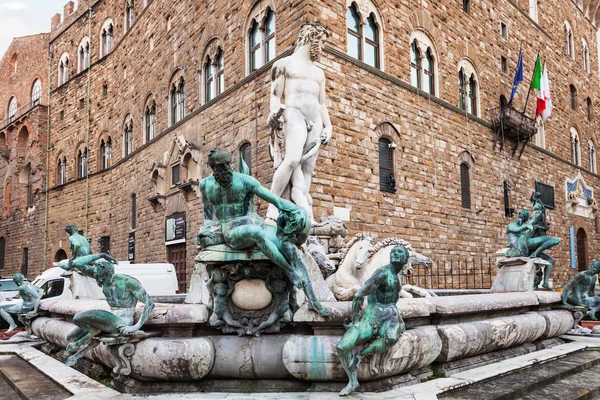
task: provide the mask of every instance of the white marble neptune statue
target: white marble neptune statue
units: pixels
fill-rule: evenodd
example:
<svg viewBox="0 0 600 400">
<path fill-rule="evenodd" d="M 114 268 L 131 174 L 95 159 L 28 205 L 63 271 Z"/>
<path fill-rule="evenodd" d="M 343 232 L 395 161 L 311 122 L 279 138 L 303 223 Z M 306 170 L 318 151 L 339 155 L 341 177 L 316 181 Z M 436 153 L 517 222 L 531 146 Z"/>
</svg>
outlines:
<svg viewBox="0 0 600 400">
<path fill-rule="evenodd" d="M 325 74 L 315 63 L 327 37 L 326 27 L 318 23 L 305 23 L 301 27 L 293 54 L 274 63 L 271 73 L 272 83 L 268 124 L 271 129 L 271 137 L 270 150 L 275 169 L 271 190 L 276 196 L 287 197 L 297 205 L 306 209 L 309 217 L 313 222 L 312 199 L 309 192 L 313 173 L 321 144 L 326 144 L 330 141 L 332 133 L 332 125 L 325 102 Z M 274 220 L 278 217 L 277 207 L 270 206 L 267 212 L 267 217 Z"/>
</svg>

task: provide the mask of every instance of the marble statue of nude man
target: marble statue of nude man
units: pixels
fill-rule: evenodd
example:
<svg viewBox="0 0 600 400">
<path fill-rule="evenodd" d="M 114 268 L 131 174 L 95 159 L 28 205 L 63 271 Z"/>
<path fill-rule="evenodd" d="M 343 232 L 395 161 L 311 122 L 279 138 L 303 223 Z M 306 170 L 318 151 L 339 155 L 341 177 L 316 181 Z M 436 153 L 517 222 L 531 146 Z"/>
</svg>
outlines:
<svg viewBox="0 0 600 400">
<path fill-rule="evenodd" d="M 69 344 L 66 350 L 70 353 L 78 351 L 67 360 L 66 365 L 73 366 L 87 349 L 87 342 L 101 333 L 129 336 L 143 333 L 140 329 L 149 318 L 154 307 L 154 303 L 138 280 L 128 275 L 114 274 L 114 264 L 106 261 L 97 261 L 94 265 L 94 274 L 97 284 L 101 287 L 107 302 L 111 306 L 111 311 L 101 310 L 90 310 L 79 312 L 74 316 L 73 323 L 78 327 L 68 335 Z M 136 323 L 134 317 L 137 301 L 144 303 L 143 312 Z"/>
<path fill-rule="evenodd" d="M 305 209 L 310 219 L 314 220 L 312 209 L 312 199 L 309 192 L 320 145 L 329 143 L 332 135 L 332 126 L 325 99 L 325 74 L 315 63 L 327 36 L 326 27 L 317 23 L 304 23 L 298 36 L 294 53 L 290 56 L 281 59 L 274 63 L 271 73 L 272 84 L 270 103 L 270 112 L 267 123 L 272 130 L 271 145 L 271 152 L 276 170 L 273 179 L 271 190 L 276 196 L 282 196 L 287 186 L 291 184 L 290 199 L 297 205 Z M 267 214 L 267 218 L 275 220 L 279 212 L 274 205 L 270 205 Z"/>
<path fill-rule="evenodd" d="M 24 274 L 19 273 L 13 274 L 13 280 L 18 286 L 18 290 L 20 297 L 24 303 L 3 308 L 0 309 L 0 315 L 5 321 L 9 323 L 9 327 L 6 333 L 12 332 L 17 326 L 10 314 L 27 314 L 28 317 L 34 316 L 38 311 L 41 298 L 43 294 L 42 289 L 25 280 Z"/>
</svg>

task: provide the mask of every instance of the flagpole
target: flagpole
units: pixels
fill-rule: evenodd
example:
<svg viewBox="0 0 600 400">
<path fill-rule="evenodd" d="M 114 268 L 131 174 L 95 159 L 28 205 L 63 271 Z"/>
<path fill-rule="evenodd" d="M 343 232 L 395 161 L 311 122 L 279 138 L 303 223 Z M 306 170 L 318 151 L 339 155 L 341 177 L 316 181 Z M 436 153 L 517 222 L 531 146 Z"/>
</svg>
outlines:
<svg viewBox="0 0 600 400">
<path fill-rule="evenodd" d="M 535 66 L 532 75 L 532 77 L 528 91 L 528 92 L 524 108 L 522 113 L 525 114 L 527 105 L 528 104 L 528 100 L 530 96 L 531 88 L 531 86 L 535 77 Z M 537 61 L 540 55 L 540 54 L 539 50 L 538 53 L 536 57 L 536 63 L 537 65 Z"/>
</svg>

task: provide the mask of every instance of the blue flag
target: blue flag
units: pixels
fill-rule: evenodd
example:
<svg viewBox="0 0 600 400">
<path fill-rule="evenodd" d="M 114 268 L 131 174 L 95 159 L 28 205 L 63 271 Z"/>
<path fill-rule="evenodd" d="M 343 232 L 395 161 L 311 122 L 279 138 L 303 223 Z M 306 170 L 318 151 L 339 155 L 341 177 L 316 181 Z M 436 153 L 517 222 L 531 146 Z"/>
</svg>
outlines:
<svg viewBox="0 0 600 400">
<path fill-rule="evenodd" d="M 520 51 L 517 67 L 515 74 L 514 80 L 511 93 L 510 98 L 507 104 L 507 107 L 510 106 L 513 100 L 515 94 L 517 93 L 518 85 L 522 82 L 523 78 L 523 64 L 522 49 L 521 47 Z"/>
</svg>

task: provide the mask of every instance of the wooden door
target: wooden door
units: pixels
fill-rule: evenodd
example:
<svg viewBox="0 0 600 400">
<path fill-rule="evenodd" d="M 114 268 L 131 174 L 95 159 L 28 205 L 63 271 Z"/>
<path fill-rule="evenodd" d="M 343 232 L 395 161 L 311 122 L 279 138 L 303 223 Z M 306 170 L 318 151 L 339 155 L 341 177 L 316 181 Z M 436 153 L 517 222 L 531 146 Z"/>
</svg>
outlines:
<svg viewBox="0 0 600 400">
<path fill-rule="evenodd" d="M 167 247 L 168 257 L 168 261 L 175 266 L 179 287 L 179 293 L 187 293 L 187 287 L 186 258 L 186 243 L 178 243 L 180 244 L 171 245 Z"/>
</svg>

